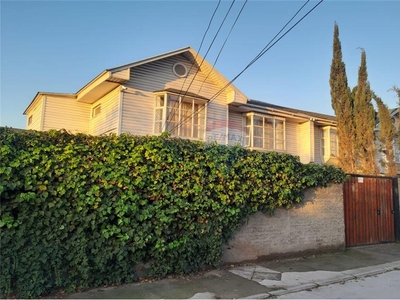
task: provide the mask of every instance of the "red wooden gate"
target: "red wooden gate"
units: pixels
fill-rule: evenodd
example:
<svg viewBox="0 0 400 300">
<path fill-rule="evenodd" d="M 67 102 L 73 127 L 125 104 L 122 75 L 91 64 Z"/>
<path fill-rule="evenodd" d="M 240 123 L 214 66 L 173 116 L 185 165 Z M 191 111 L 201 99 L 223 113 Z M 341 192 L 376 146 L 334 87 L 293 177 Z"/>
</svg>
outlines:
<svg viewBox="0 0 400 300">
<path fill-rule="evenodd" d="M 394 210 L 393 183 L 393 178 L 372 177 L 352 176 L 345 183 L 343 187 L 345 216 L 346 246 L 352 246 L 372 244 L 395 241 Z"/>
</svg>

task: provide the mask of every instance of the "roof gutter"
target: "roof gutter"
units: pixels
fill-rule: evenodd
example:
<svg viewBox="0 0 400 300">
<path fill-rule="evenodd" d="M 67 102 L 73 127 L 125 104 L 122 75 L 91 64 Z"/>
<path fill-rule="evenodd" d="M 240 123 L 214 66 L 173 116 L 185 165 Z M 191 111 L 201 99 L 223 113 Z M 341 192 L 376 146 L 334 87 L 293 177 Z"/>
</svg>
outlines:
<svg viewBox="0 0 400 300">
<path fill-rule="evenodd" d="M 278 109 L 255 105 L 253 104 L 247 104 L 242 106 L 247 107 L 253 107 L 262 110 L 267 110 L 273 112 L 278 115 L 283 116 L 296 117 L 300 119 L 305 119 L 313 121 L 320 121 L 336 125 L 337 123 L 338 122 L 322 118 L 317 118 L 317 117 L 304 114 L 300 113 L 293 113 Z"/>
</svg>

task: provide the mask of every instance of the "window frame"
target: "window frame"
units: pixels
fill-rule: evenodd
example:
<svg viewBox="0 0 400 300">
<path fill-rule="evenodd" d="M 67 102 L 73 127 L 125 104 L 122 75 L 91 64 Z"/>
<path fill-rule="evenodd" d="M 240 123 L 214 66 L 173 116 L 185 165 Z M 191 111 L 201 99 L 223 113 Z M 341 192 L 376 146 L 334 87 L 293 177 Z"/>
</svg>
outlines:
<svg viewBox="0 0 400 300">
<path fill-rule="evenodd" d="M 336 128 L 332 126 L 323 126 L 321 128 L 320 149 L 320 153 L 322 158 L 325 162 L 329 160 L 330 158 L 334 157 L 338 157 L 339 153 L 339 148 L 337 132 L 337 128 Z M 332 141 L 336 144 L 334 149 L 336 150 L 333 154 L 332 147 Z M 335 140 L 332 140 L 332 132 L 334 132 L 335 138 Z"/>
<path fill-rule="evenodd" d="M 247 147 L 251 149 L 261 150 L 265 151 L 286 152 L 286 120 L 285 118 L 253 112 L 249 112 L 244 114 L 244 122 L 245 126 L 244 130 L 245 134 L 244 143 L 244 147 Z M 266 140 L 266 120 L 272 121 L 272 129 L 273 137 L 267 140 L 272 141 L 273 145 L 272 147 L 268 147 Z M 263 125 L 255 125 L 254 117 L 262 118 Z M 262 147 L 255 146 L 255 138 L 262 140 Z M 262 129 L 262 135 L 255 135 L 255 128 Z M 277 128 L 277 121 L 282 124 L 282 128 L 280 129 Z M 281 136 L 283 137 L 279 138 L 277 132 L 279 129 Z M 277 145 L 282 144 L 281 148 Z M 247 121 L 250 119 L 250 122 Z"/>
<path fill-rule="evenodd" d="M 30 115 L 28 118 L 28 126 L 32 124 L 33 122 L 33 115 Z"/>
<path fill-rule="evenodd" d="M 98 117 L 101 113 L 101 103 L 97 105 L 92 108 L 92 112 L 91 117 L 94 118 Z"/>
<path fill-rule="evenodd" d="M 155 93 L 153 127 L 153 134 L 158 135 L 171 129 L 178 132 L 171 132 L 171 136 L 194 140 L 205 140 L 206 132 L 207 110 L 207 100 L 190 96 L 180 95 L 173 92 L 166 91 L 164 92 L 159 92 Z M 184 134 L 182 133 L 184 126 L 176 126 L 188 117 L 191 119 L 190 127 L 190 135 Z M 176 121 L 170 121 L 171 114 L 169 109 L 177 111 Z M 184 104 L 191 104 L 191 108 L 190 110 L 183 108 Z M 168 104 L 172 101 L 178 104 L 177 108 Z M 176 98 L 175 100 L 171 100 L 172 97 Z M 185 111 L 189 116 L 184 115 Z M 164 101 L 161 106 L 160 101 Z M 170 126 L 171 123 L 175 125 Z"/>
</svg>

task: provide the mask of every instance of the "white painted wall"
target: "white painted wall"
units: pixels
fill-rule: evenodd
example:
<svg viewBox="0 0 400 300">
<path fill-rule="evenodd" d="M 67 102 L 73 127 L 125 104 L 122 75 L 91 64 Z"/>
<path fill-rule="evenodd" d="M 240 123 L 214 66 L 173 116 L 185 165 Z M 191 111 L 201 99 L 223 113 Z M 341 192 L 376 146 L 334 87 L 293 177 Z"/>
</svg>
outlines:
<svg viewBox="0 0 400 300">
<path fill-rule="evenodd" d="M 117 87 L 112 91 L 95 102 L 91 105 L 90 118 L 89 133 L 93 135 L 98 135 L 112 133 L 117 133 L 119 108 L 120 92 L 120 87 Z M 94 107 L 101 105 L 101 113 L 94 117 L 92 112 Z"/>
<path fill-rule="evenodd" d="M 297 134 L 298 138 L 297 145 L 298 156 L 300 157 L 300 161 L 303 163 L 309 163 L 312 159 L 310 151 L 311 140 L 312 136 L 311 138 L 310 122 L 308 121 L 297 126 Z"/>
<path fill-rule="evenodd" d="M 153 92 L 163 90 L 170 88 L 186 91 L 190 85 L 189 92 L 191 92 L 210 99 L 220 90 L 210 76 L 203 85 L 208 73 L 199 69 L 182 55 L 177 56 L 167 58 L 140 66 L 132 68 L 130 80 L 124 84 L 129 89 L 124 92 L 122 103 L 122 109 L 121 132 L 129 132 L 135 135 L 153 135 L 154 114 L 155 96 Z M 225 92 L 210 102 L 207 109 L 207 132 L 205 138 L 208 141 L 215 140 L 221 144 L 225 144 L 226 127 L 214 126 L 216 122 L 226 121 L 228 107 L 226 103 L 226 96 Z M 177 77 L 172 70 L 173 65 L 178 62 L 183 63 L 190 72 L 186 79 Z"/>
<path fill-rule="evenodd" d="M 52 129 L 59 130 L 64 129 L 69 131 L 72 133 L 89 133 L 90 105 L 85 103 L 78 103 L 75 98 L 70 98 L 54 96 L 44 96 L 44 117 L 42 130 L 46 131 Z"/>
<path fill-rule="evenodd" d="M 38 131 L 42 130 L 42 116 L 43 100 L 43 96 L 41 96 L 41 100 L 40 98 L 29 111 L 26 116 L 26 129 L 31 130 L 38 130 Z M 32 122 L 33 123 L 29 124 L 29 118 L 32 117 Z"/>
<path fill-rule="evenodd" d="M 298 146 L 297 147 L 298 142 L 297 123 L 291 122 L 286 121 L 285 124 L 286 149 L 286 153 L 297 156 L 299 155 Z"/>
</svg>

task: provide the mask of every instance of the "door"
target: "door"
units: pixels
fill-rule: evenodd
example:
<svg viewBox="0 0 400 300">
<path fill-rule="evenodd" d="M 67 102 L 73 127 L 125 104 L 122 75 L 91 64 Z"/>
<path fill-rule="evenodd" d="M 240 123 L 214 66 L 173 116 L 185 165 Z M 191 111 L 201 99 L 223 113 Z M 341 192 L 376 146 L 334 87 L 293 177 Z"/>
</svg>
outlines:
<svg viewBox="0 0 400 300">
<path fill-rule="evenodd" d="M 352 246 L 392 242 L 395 240 L 394 211 L 393 182 L 392 178 L 352 176 L 345 182 L 343 189 L 344 198 L 345 218 L 346 246 Z"/>
</svg>

